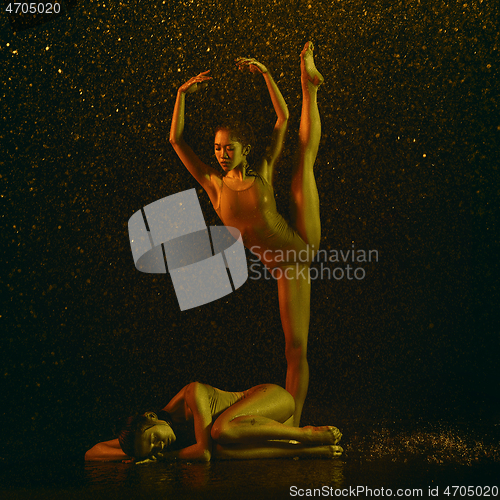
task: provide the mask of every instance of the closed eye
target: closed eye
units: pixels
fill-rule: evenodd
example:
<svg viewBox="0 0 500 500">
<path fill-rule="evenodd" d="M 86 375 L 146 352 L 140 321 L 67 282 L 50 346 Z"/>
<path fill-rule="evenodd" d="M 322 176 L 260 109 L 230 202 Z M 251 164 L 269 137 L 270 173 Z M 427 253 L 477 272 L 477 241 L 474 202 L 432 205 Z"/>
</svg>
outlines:
<svg viewBox="0 0 500 500">
<path fill-rule="evenodd" d="M 152 450 L 161 450 L 162 448 L 162 439 L 159 438 L 155 435 L 152 436 L 152 441 L 151 446 L 152 444 Z"/>
</svg>

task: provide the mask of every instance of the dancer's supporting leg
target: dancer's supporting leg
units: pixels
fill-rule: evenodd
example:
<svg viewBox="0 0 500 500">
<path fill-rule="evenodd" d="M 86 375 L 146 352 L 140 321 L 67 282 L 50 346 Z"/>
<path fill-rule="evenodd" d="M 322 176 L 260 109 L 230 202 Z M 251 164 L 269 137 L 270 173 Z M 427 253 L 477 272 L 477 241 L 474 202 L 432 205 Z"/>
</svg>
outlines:
<svg viewBox="0 0 500 500">
<path fill-rule="evenodd" d="M 291 216 L 296 230 L 312 250 L 311 254 L 315 253 L 319 247 L 321 232 L 319 209 L 319 199 L 313 169 L 319 145 L 321 133 L 321 124 L 317 101 L 317 89 L 324 79 L 314 65 L 312 42 L 308 42 L 301 54 L 301 78 L 303 97 L 301 119 L 299 133 L 299 147 L 298 160 L 292 173 L 292 183 Z M 281 321 L 285 332 L 287 368 L 286 389 L 293 395 L 295 402 L 294 425 L 299 426 L 302 409 L 307 393 L 309 378 L 309 369 L 307 359 L 307 344 L 310 314 L 310 297 L 309 262 L 297 263 L 296 272 L 289 272 L 290 280 L 284 273 L 278 281 Z M 305 273 L 299 272 L 306 265 Z"/>
<path fill-rule="evenodd" d="M 309 379 L 309 368 L 307 360 L 307 347 L 310 312 L 310 295 L 309 264 L 297 264 L 280 269 L 284 271 L 278 279 L 278 290 L 281 321 L 285 336 L 285 351 L 287 363 L 286 390 L 294 397 L 295 405 L 293 425 L 299 427 L 302 408 L 307 394 Z"/>
</svg>

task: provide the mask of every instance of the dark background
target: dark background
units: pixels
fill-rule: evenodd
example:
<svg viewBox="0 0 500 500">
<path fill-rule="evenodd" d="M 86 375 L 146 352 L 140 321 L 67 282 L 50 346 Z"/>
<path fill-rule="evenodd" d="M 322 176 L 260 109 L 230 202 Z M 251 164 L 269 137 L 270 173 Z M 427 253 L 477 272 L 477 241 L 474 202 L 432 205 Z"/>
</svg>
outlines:
<svg viewBox="0 0 500 500">
<path fill-rule="evenodd" d="M 308 38 L 315 42 L 316 63 L 326 79 L 318 94 L 323 133 L 315 170 L 321 200 L 322 248 L 378 250 L 380 261 L 364 264 L 364 280 L 318 280 L 313 283 L 309 354 L 311 381 L 302 423 L 339 423 L 350 420 L 443 418 L 498 420 L 498 192 L 499 186 L 498 5 L 484 1 L 325 1 L 137 1 L 73 2 L 63 15 L 33 27 L 22 26 L 4 13 L 0 18 L 1 96 L 2 265 L 1 360 L 2 365 L 0 457 L 3 461 L 68 454 L 80 456 L 97 441 L 112 438 L 121 416 L 165 404 L 183 385 L 196 379 L 227 390 L 240 390 L 262 382 L 284 383 L 286 366 L 276 287 L 272 280 L 248 280 L 243 287 L 220 301 L 180 313 L 170 276 L 140 274 L 134 266 L 127 233 L 128 218 L 141 207 L 171 194 L 198 186 L 179 161 L 167 140 L 177 88 L 190 77 L 210 68 L 213 80 L 205 91 L 187 97 L 186 139 L 204 160 L 213 163 L 213 130 L 221 114 L 240 112 L 257 131 L 256 156 L 266 145 L 276 118 L 262 77 L 236 71 L 233 60 L 239 56 L 255 57 L 270 68 L 292 113 L 288 136 L 275 184 L 278 206 L 285 216 L 301 106 L 299 54 Z M 220 224 L 203 191 L 198 191 L 207 224 Z M 322 413 L 323 422 L 312 422 L 314 407 Z"/>
</svg>

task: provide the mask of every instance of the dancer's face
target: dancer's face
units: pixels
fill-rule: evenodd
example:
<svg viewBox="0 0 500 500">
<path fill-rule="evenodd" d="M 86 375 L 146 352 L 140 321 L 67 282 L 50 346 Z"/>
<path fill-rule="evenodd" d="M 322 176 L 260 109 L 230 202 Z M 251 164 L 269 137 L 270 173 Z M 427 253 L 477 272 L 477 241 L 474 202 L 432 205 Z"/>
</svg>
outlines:
<svg viewBox="0 0 500 500">
<path fill-rule="evenodd" d="M 135 442 L 135 452 L 137 458 L 144 458 L 153 455 L 157 452 L 164 450 L 177 439 L 170 425 L 165 421 L 157 419 L 156 416 L 154 418 L 150 418 L 149 424 L 144 425 L 141 432 L 138 432 Z"/>
<path fill-rule="evenodd" d="M 244 147 L 240 142 L 233 137 L 231 131 L 226 129 L 222 129 L 217 131 L 214 142 L 215 154 L 218 161 L 221 166 L 226 173 L 246 163 L 246 157 L 250 149 L 249 146 Z"/>
</svg>

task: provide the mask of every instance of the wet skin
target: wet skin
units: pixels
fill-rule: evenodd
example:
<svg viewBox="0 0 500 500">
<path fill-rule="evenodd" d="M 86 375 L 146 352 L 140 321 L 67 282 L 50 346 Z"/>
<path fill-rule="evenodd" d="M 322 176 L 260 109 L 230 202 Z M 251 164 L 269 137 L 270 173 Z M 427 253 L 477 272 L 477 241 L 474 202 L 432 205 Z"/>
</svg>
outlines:
<svg viewBox="0 0 500 500">
<path fill-rule="evenodd" d="M 236 169 L 246 164 L 246 156 L 248 155 L 249 147 L 245 147 L 238 141 L 231 137 L 231 131 L 224 129 L 217 131 L 214 142 L 215 157 L 225 172 L 230 177 L 237 174 Z"/>
<path fill-rule="evenodd" d="M 171 427 L 165 421 L 158 420 L 149 427 L 146 427 L 144 431 L 136 437 L 135 450 L 138 458 L 143 458 L 151 456 L 158 452 L 160 452 L 168 447 L 171 443 L 175 442 L 176 437 Z"/>
</svg>

